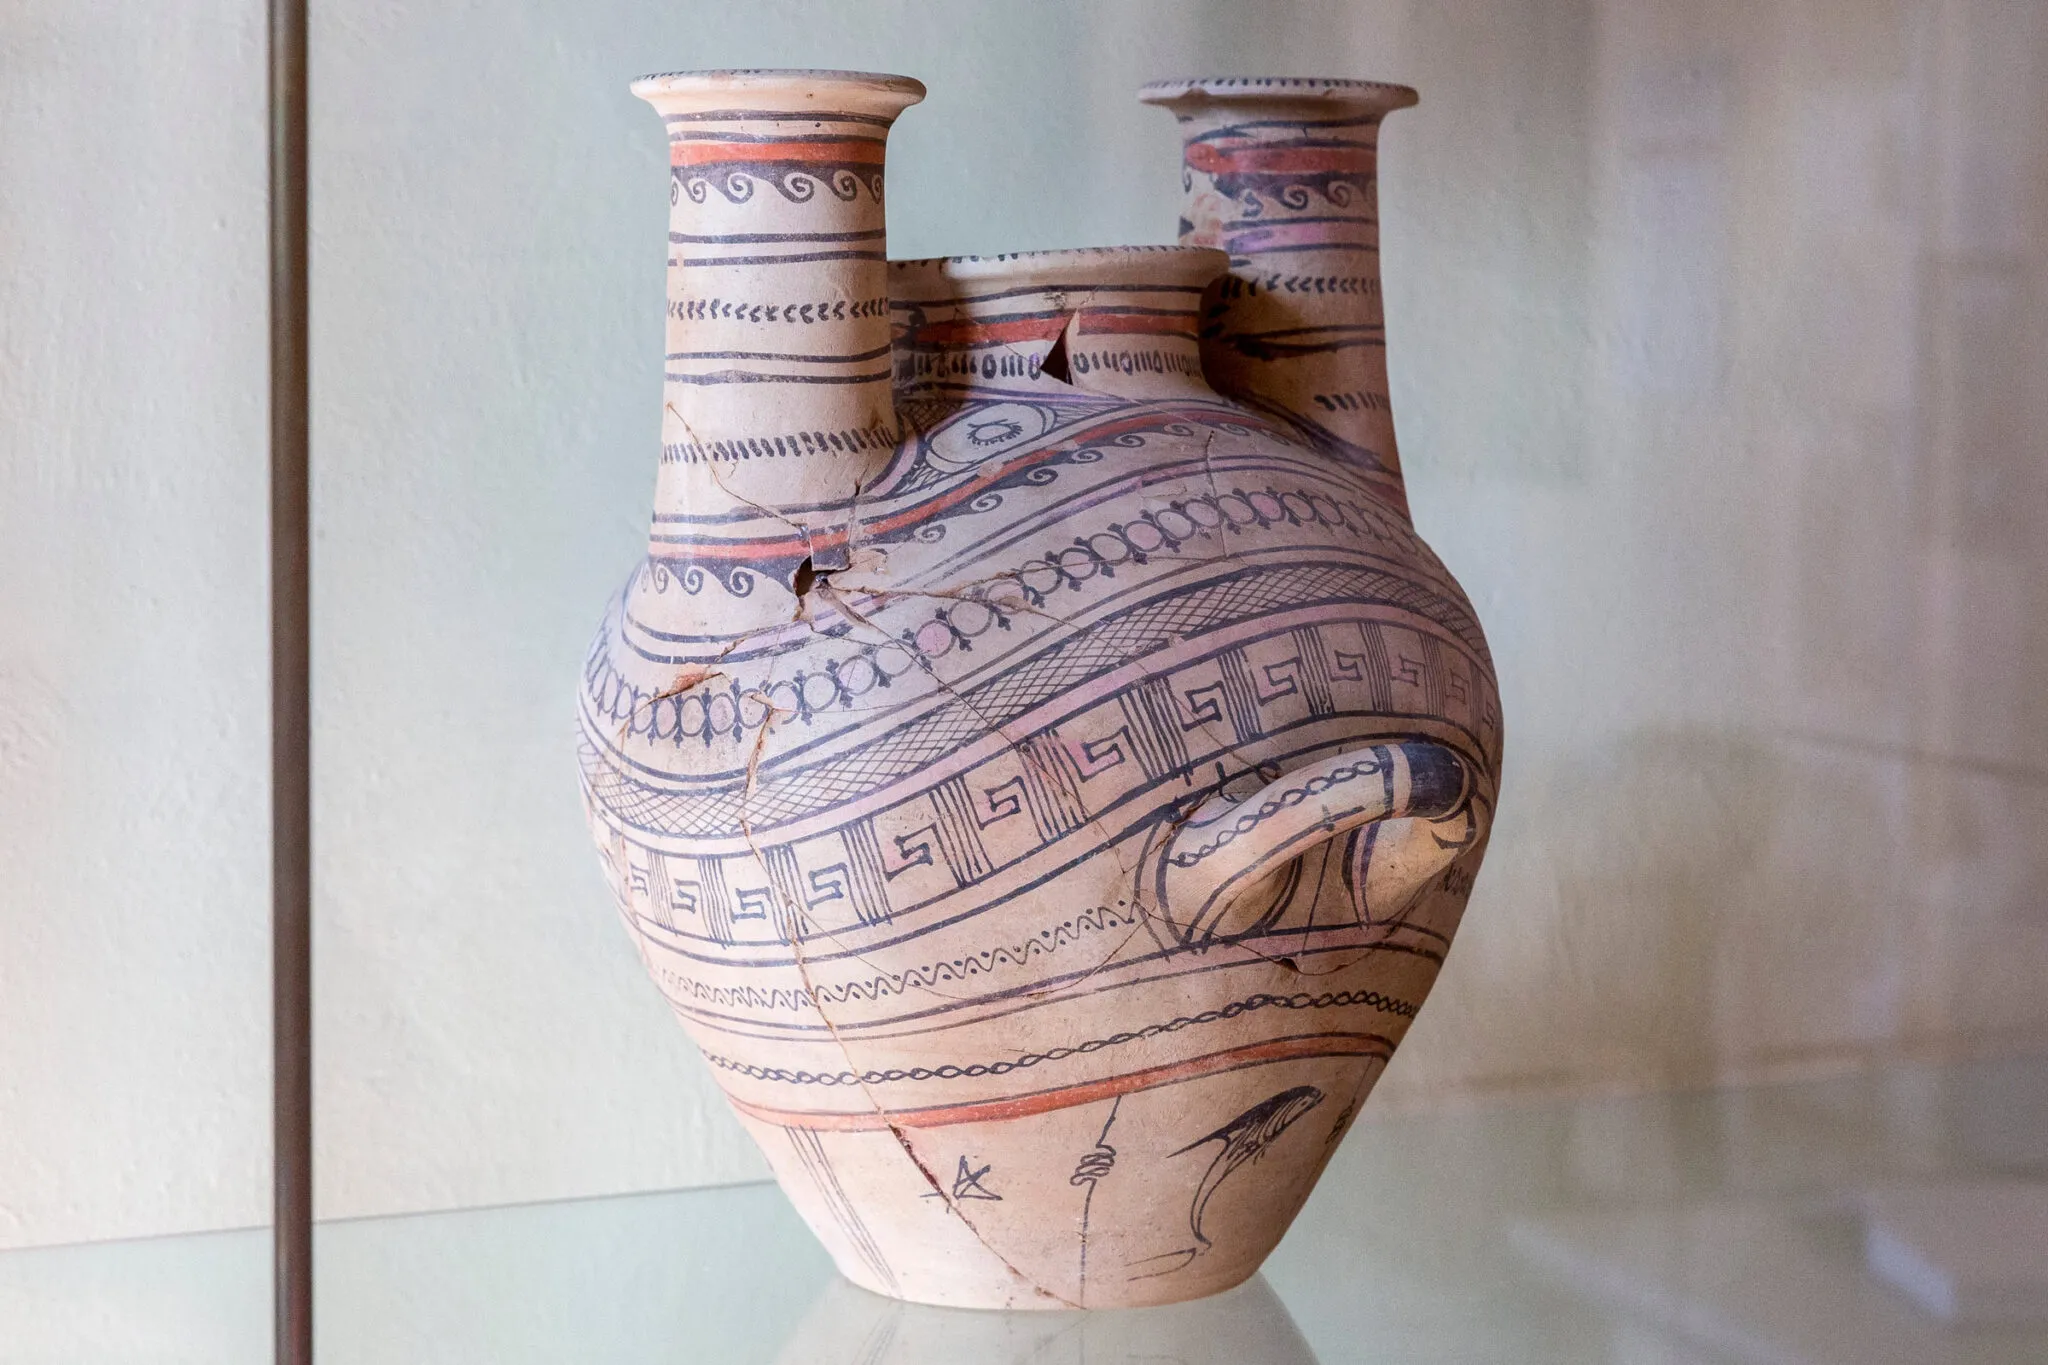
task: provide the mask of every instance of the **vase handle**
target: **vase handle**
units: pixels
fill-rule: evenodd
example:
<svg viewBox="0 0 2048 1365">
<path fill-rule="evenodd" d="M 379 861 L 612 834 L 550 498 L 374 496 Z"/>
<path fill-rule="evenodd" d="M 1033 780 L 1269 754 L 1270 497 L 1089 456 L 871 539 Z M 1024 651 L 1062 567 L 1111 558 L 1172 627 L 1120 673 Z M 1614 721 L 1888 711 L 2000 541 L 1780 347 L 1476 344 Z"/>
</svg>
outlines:
<svg viewBox="0 0 2048 1365">
<path fill-rule="evenodd" d="M 1236 924 L 1231 912 L 1246 892 L 1332 839 L 1369 824 L 1413 820 L 1397 837 L 1377 840 L 1373 858 L 1387 860 L 1402 886 L 1418 887 L 1443 870 L 1476 835 L 1444 840 L 1430 824 L 1462 813 L 1472 804 L 1472 773 L 1466 761 L 1449 747 L 1422 739 L 1374 745 L 1337 755 L 1286 773 L 1245 800 L 1213 796 L 1176 825 L 1150 866 L 1152 900 L 1186 946 L 1239 937 L 1264 923 L 1254 907 L 1248 923 Z"/>
</svg>

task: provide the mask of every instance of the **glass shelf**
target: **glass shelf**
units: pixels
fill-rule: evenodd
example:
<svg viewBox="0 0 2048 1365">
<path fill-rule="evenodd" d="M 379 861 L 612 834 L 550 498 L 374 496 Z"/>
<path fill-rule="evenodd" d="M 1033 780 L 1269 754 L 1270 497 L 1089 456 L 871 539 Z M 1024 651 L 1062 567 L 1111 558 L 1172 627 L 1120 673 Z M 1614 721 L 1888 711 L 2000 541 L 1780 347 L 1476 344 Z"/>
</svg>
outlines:
<svg viewBox="0 0 2048 1365">
<path fill-rule="evenodd" d="M 1370 1116 L 1344 1145 L 1315 1196 L 1260 1278 L 1232 1293 L 1178 1308 L 1111 1314 L 968 1314 L 896 1304 L 845 1286 L 774 1186 L 756 1185 L 322 1224 L 318 1244 L 318 1332 L 322 1365 L 590 1362 L 757 1365 L 1083 1365 L 1350 1365 L 1354 1362 L 1682 1365 L 1794 1361 L 1820 1365 L 2000 1365 L 2048 1360 L 2048 1324 L 1951 1330 L 1863 1270 L 1860 1206 L 1871 1191 L 1989 1177 L 2048 1177 L 2048 1058 L 1953 1064 L 1902 1064 L 1876 1074 L 1724 1091 L 1490 1106 L 1452 1114 Z M 0 1362 L 260 1362 L 268 1357 L 268 1235 L 253 1231 L 0 1254 Z"/>
</svg>

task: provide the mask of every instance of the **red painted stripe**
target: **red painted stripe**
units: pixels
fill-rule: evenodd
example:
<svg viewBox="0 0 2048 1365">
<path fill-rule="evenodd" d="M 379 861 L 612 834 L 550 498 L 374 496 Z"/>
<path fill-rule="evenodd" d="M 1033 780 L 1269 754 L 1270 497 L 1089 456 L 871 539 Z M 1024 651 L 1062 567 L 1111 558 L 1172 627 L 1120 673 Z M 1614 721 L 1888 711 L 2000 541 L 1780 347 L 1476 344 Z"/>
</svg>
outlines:
<svg viewBox="0 0 2048 1365">
<path fill-rule="evenodd" d="M 1277 1039 L 1230 1049 L 1122 1075 L 1006 1099 L 912 1109 L 823 1112 L 788 1110 L 759 1105 L 727 1094 L 734 1109 L 768 1124 L 821 1131 L 872 1131 L 888 1127 L 917 1129 L 1022 1118 L 1211 1075 L 1245 1066 L 1309 1058 L 1344 1056 L 1390 1057 L 1394 1044 L 1378 1034 L 1341 1033 Z"/>
<path fill-rule="evenodd" d="M 1295 146 L 1266 144 L 1242 144 L 1223 146 L 1207 143 L 1193 143 L 1186 148 L 1185 159 L 1192 168 L 1207 174 L 1242 173 L 1312 174 L 1335 172 L 1371 172 L 1375 166 L 1375 151 L 1368 147 Z"/>
<path fill-rule="evenodd" d="M 1078 334 L 1135 334 L 1197 338 L 1196 320 L 1191 317 L 1169 317 L 1083 311 L 1079 315 Z"/>
<path fill-rule="evenodd" d="M 802 141 L 728 144 L 690 141 L 671 143 L 671 165 L 678 166 L 750 162 L 859 164 L 880 166 L 884 163 L 885 147 L 874 140 L 850 139 L 845 141 Z"/>
<path fill-rule="evenodd" d="M 1081 334 L 1136 334 L 1193 338 L 1198 335 L 1194 318 L 1100 312 L 1084 309 L 1075 315 L 1063 314 L 1042 318 L 1023 318 L 989 322 L 959 319 L 927 324 L 907 332 L 905 343 L 912 346 L 952 347 L 1049 341 L 1057 336 L 1071 316 L 1078 316 Z"/>
<path fill-rule="evenodd" d="M 979 322 L 968 319 L 931 323 L 910 332 L 907 339 L 913 345 L 947 346 L 1048 341 L 1056 337 L 1068 322 L 1068 315 L 1061 314 L 1050 317 L 1013 319 L 996 322 Z"/>
</svg>

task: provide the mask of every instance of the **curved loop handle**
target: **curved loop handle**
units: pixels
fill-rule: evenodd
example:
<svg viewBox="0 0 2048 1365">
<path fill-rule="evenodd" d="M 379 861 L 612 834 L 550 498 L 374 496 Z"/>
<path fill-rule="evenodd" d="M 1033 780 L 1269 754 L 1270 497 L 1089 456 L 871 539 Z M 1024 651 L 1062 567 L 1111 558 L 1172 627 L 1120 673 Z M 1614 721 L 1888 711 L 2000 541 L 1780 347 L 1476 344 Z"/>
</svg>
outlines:
<svg viewBox="0 0 2048 1365">
<path fill-rule="evenodd" d="M 1286 773 L 1249 798 L 1237 801 L 1218 795 L 1199 807 L 1160 850 L 1152 875 L 1155 902 L 1185 944 L 1231 936 L 1219 932 L 1225 913 L 1240 895 L 1329 840 L 1369 823 L 1410 818 L 1437 820 L 1456 813 L 1470 801 L 1473 781 L 1465 760 L 1447 746 L 1421 740 L 1376 745 L 1338 755 Z"/>
</svg>

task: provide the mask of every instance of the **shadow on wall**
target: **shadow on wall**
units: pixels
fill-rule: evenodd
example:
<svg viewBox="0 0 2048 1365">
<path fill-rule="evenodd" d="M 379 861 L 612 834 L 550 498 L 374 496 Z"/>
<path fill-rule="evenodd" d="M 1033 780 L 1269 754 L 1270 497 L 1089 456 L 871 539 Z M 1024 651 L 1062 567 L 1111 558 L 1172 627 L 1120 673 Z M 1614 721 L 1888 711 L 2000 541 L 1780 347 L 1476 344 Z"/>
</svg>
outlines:
<svg viewBox="0 0 2048 1365">
<path fill-rule="evenodd" d="M 2048 137 L 2048 8 L 1977 1 L 1850 7 L 1818 0 L 1769 7 L 1743 22 L 1675 0 L 1593 5 L 1584 111 L 1591 241 L 1582 337 L 1554 336 L 1502 312 L 1518 361 L 1475 381 L 1455 364 L 1464 343 L 1435 310 L 1434 275 L 1469 268 L 1422 239 L 1404 244 L 1390 190 L 1389 293 L 1397 391 L 1406 373 L 1501 386 L 1543 414 L 1550 389 L 1584 375 L 1588 447 L 1564 482 L 1505 459 L 1452 483 L 1437 456 L 1472 410 L 1444 400 L 1401 407 L 1418 518 L 1494 623 L 1510 741 L 1500 823 L 1456 953 L 1380 1093 L 1383 1103 L 1426 1104 L 1458 1091 L 1696 1083 L 1863 1063 L 1894 1052 L 2004 1049 L 2048 1030 L 2048 601 L 2048 389 L 2023 377 L 2048 372 Z M 1487 197 L 1448 153 L 1429 166 L 1445 217 L 1470 222 Z M 1477 259 L 1547 270 L 1519 230 L 1469 244 Z M 1480 442 L 1482 462 L 1515 446 Z"/>
<path fill-rule="evenodd" d="M 1486 875 L 1493 893 L 1471 913 L 1486 918 L 1483 932 L 1465 934 L 1423 1017 L 1377 1093 L 1388 1107 L 1437 1103 L 1445 1093 L 1705 1084 L 1833 1069 L 1904 1050 L 1962 1050 L 2041 1038 L 2017 976 L 2043 968 L 2040 927 L 2014 923 L 2041 901 L 2048 854 L 2014 868 L 2016 846 L 2048 824 L 2048 783 L 2024 786 L 1838 745 L 1750 739 L 1697 730 L 1636 735 L 1601 760 L 1514 770 Z"/>
</svg>

